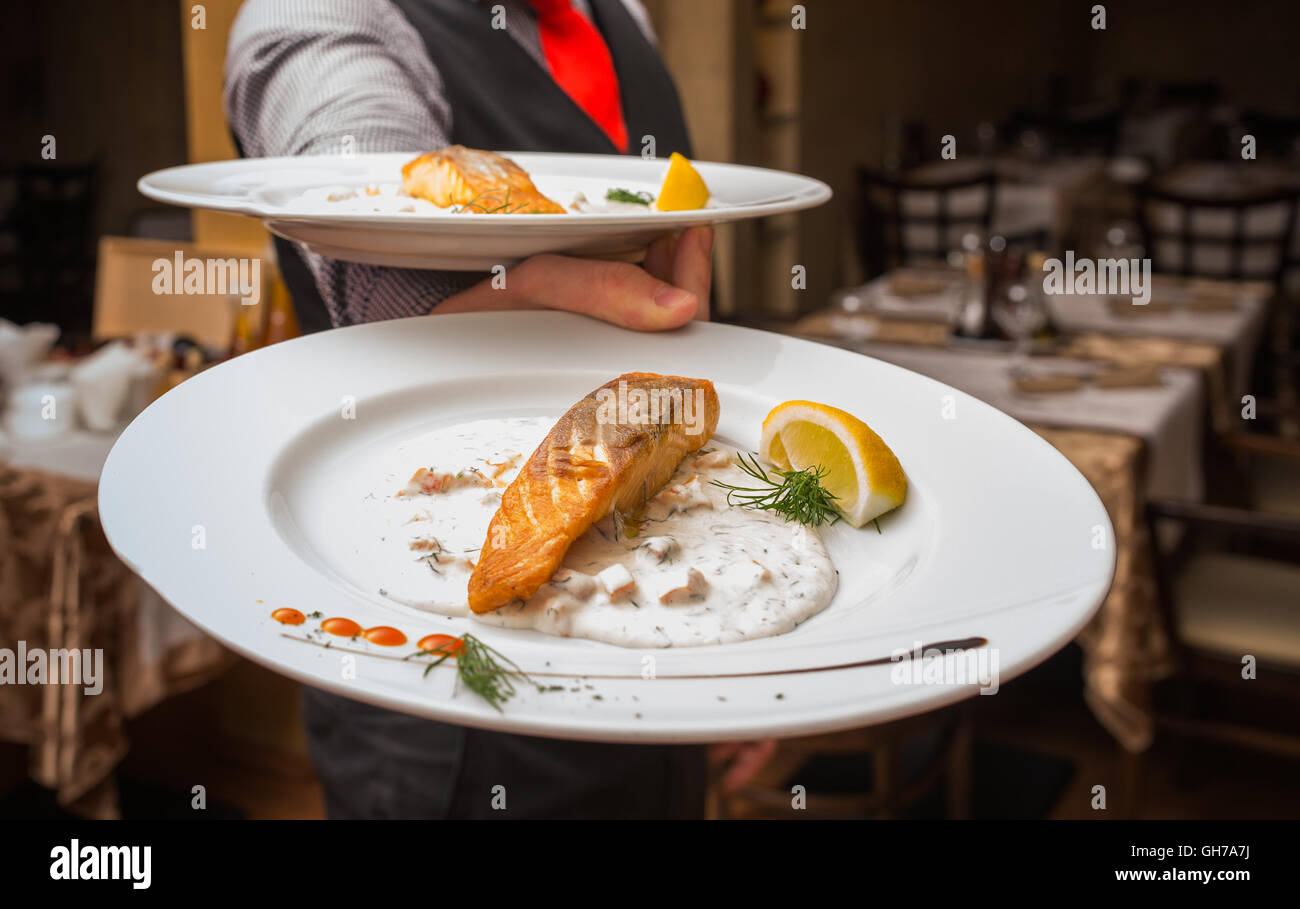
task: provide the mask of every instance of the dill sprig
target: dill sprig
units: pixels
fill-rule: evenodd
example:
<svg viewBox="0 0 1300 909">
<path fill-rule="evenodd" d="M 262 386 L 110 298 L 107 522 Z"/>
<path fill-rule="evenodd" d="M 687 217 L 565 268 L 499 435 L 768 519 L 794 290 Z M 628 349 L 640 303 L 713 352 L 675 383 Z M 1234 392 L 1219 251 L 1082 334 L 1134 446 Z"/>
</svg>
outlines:
<svg viewBox="0 0 1300 909">
<path fill-rule="evenodd" d="M 461 206 L 460 211 L 463 212 L 474 209 L 483 214 L 503 213 L 507 214 L 518 213 L 527 207 L 527 202 L 518 203 L 512 210 L 510 200 L 511 189 L 507 188 L 500 204 L 490 207 L 478 200 L 485 197 L 493 202 L 498 199 L 497 190 L 491 189 L 482 191 Z"/>
<path fill-rule="evenodd" d="M 711 480 L 712 485 L 728 490 L 727 504 L 775 512 L 789 519 L 815 527 L 825 521 L 833 524 L 840 519 L 834 508 L 835 497 L 826 490 L 821 482 L 827 472 L 823 467 L 810 467 L 800 470 L 782 470 L 774 468 L 769 473 L 759 463 L 756 455 L 752 454 L 747 461 L 744 453 L 737 453 L 737 461 L 743 471 L 764 485 L 760 487 L 742 487 Z"/>
<path fill-rule="evenodd" d="M 425 676 L 434 668 L 450 658 L 456 659 L 458 682 L 484 699 L 494 708 L 503 713 L 501 705 L 516 693 L 515 679 L 533 682 L 517 664 L 471 634 L 465 633 L 457 639 L 460 643 L 460 647 L 452 646 L 453 642 L 448 642 L 435 649 L 418 651 L 416 656 L 435 655 L 439 658 L 426 665 Z"/>
<path fill-rule="evenodd" d="M 622 188 L 612 188 L 606 192 L 606 200 L 618 202 L 638 204 L 648 206 L 654 201 L 654 197 L 650 193 L 645 191 L 635 192 Z"/>
</svg>

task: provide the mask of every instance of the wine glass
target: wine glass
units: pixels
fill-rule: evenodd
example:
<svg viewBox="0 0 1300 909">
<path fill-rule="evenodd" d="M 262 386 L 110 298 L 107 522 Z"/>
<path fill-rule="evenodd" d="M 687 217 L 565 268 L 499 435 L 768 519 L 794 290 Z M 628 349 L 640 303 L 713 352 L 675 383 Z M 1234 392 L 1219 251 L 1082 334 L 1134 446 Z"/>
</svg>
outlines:
<svg viewBox="0 0 1300 909">
<path fill-rule="evenodd" d="M 1048 314 L 1040 285 L 1032 277 L 1028 280 L 1018 279 L 1004 285 L 995 295 L 990 312 L 991 317 L 1000 330 L 1015 342 L 1018 355 L 1024 356 L 1034 337 L 1048 326 Z"/>
</svg>

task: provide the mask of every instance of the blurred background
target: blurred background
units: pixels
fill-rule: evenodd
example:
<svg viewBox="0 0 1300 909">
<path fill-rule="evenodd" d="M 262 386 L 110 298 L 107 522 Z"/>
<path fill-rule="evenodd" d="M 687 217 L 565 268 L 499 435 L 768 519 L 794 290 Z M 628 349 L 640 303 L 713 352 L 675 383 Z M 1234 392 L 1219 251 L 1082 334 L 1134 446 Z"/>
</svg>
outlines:
<svg viewBox="0 0 1300 909">
<path fill-rule="evenodd" d="M 788 816 L 791 779 L 809 787 L 808 817 L 1294 817 L 1300 814 L 1300 419 L 1296 303 L 1300 290 L 1300 76 L 1292 57 L 1300 10 L 1293 2 L 1166 0 L 1107 5 L 1103 29 L 1090 3 L 1044 0 L 807 2 L 644 0 L 679 89 L 699 158 L 795 170 L 829 182 L 836 197 L 818 210 L 722 228 L 715 248 L 716 317 L 830 343 L 901 364 L 986 400 L 1042 433 L 1091 480 L 1112 516 L 1119 550 L 1115 585 L 1092 626 L 1055 658 L 991 697 L 889 726 L 786 742 L 753 787 L 711 800 L 715 816 Z M 89 698 L 0 685 L 0 815 L 187 816 L 192 782 L 207 784 L 212 815 L 317 818 L 324 811 L 298 726 L 296 686 L 225 652 L 182 620 L 111 555 L 96 524 L 94 483 L 115 435 L 154 397 L 213 363 L 299 332 L 265 229 L 246 218 L 158 207 L 135 191 L 139 176 L 170 165 L 235 157 L 221 106 L 221 63 L 238 0 L 125 0 L 110 4 L 51 0 L 10 8 L 2 46 L 5 136 L 0 181 L 0 645 L 104 647 L 110 667 L 104 695 Z M 151 262 L 176 256 L 262 257 L 262 301 L 153 294 Z M 1149 259 L 1155 274 L 1145 306 L 1125 295 L 1044 293 L 1042 269 L 1067 259 Z M 61 405 L 59 420 L 39 416 L 49 394 Z"/>
</svg>

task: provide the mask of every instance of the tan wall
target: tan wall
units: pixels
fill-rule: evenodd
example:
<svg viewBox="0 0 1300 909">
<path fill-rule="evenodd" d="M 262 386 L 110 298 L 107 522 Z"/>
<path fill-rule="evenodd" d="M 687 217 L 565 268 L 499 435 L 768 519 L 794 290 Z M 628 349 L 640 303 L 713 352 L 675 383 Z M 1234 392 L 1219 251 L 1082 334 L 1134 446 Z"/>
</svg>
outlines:
<svg viewBox="0 0 1300 909">
<path fill-rule="evenodd" d="M 1081 59 L 1080 46 L 1091 35 L 1081 4 L 1060 0 L 1043 0 L 1030 4 L 1009 0 L 941 3 L 912 0 L 873 0 L 810 5 L 803 54 L 802 165 L 804 172 L 830 183 L 836 194 L 833 202 L 801 218 L 802 259 L 809 273 L 803 308 L 823 306 L 829 292 L 845 283 L 852 273 L 845 261 L 850 239 L 854 166 L 863 163 L 879 167 L 886 150 L 886 137 L 905 118 L 923 118 L 935 133 L 968 134 L 981 118 L 1006 116 L 1014 107 L 1042 101 L 1045 88 L 1044 72 L 1071 70 L 1068 61 Z"/>
<path fill-rule="evenodd" d="M 180 34 L 183 47 L 186 124 L 190 162 L 203 162 L 238 158 L 225 115 L 223 100 L 223 69 L 229 31 L 243 0 L 204 0 L 203 28 L 196 28 L 192 0 L 179 0 Z M 260 255 L 269 247 L 270 236 L 258 220 L 242 216 L 196 209 L 192 214 L 193 236 L 197 243 Z"/>
<path fill-rule="evenodd" d="M 680 0 L 645 0 L 665 63 L 677 84 L 695 155 L 697 159 L 748 163 L 755 159 L 754 125 L 747 109 L 737 101 L 751 91 L 752 53 L 750 8 L 744 0 L 712 0 L 708 4 L 685 3 Z M 752 238 L 746 228 L 728 226 L 717 229 L 715 243 L 715 292 L 718 314 L 731 314 L 740 302 L 752 295 Z"/>
<path fill-rule="evenodd" d="M 1156 81 L 1219 81 L 1223 86 L 1225 102 L 1280 112 L 1300 113 L 1300 71 L 1295 60 L 1297 39 L 1300 35 L 1300 4 L 1292 0 L 1147 0 L 1139 4 L 1126 4 L 1122 16 L 1118 11 L 1110 17 L 1106 36 L 1093 47 L 1090 63 L 1097 79 L 1105 85 L 1117 85 L 1124 76 L 1134 75 Z"/>
<path fill-rule="evenodd" d="M 852 172 L 855 163 L 881 164 L 888 135 L 904 117 L 924 118 L 932 135 L 946 131 L 967 136 L 980 119 L 1000 120 L 1015 108 L 1045 102 L 1049 74 L 1061 73 L 1074 100 L 1116 93 L 1123 77 L 1137 76 L 1151 82 L 1220 80 L 1228 102 L 1283 111 L 1300 109 L 1300 71 L 1292 63 L 1294 38 L 1300 31 L 1300 4 L 1241 0 L 1148 0 L 1140 4 L 1107 3 L 1107 30 L 1091 29 L 1091 4 L 1065 0 L 981 0 L 974 2 L 927 0 L 836 0 L 810 4 L 803 56 L 802 169 L 832 184 L 837 194 L 833 204 L 802 218 L 801 243 L 809 280 L 805 304 L 822 305 L 827 293 L 853 276 L 845 254 L 850 245 Z"/>
</svg>

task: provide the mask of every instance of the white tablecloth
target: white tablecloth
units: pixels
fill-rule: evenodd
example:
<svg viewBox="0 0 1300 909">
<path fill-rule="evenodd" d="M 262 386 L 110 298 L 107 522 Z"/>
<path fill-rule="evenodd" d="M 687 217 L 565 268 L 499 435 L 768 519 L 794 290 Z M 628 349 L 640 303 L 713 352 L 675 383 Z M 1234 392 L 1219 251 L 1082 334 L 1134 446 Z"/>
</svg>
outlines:
<svg viewBox="0 0 1300 909">
<path fill-rule="evenodd" d="M 1241 396 L 1248 392 L 1254 359 L 1261 342 L 1266 320 L 1266 305 L 1264 299 L 1239 298 L 1233 310 L 1196 310 L 1177 307 L 1155 311 L 1150 314 L 1115 314 L 1107 296 L 1064 294 L 1044 297 L 1055 324 L 1064 333 L 1096 332 L 1107 335 L 1161 337 L 1177 340 L 1209 342 L 1227 351 L 1230 359 L 1227 391 L 1231 401 L 1239 401 Z M 1152 300 L 1160 298 L 1157 291 Z"/>
<path fill-rule="evenodd" d="M 16 467 L 42 471 L 97 484 L 104 464 L 120 430 L 112 433 L 96 433 L 81 429 L 75 429 L 58 438 L 33 441 L 16 440 L 11 436 L 0 436 L 0 459 Z M 137 648 L 143 662 L 150 663 L 161 658 L 176 646 L 203 636 L 203 632 L 183 617 L 141 579 L 137 629 Z"/>
<path fill-rule="evenodd" d="M 1019 392 L 1013 385 L 1011 371 L 1017 363 L 1045 373 L 1082 372 L 1090 367 L 1077 361 L 1040 357 L 1016 360 L 1011 354 L 865 342 L 854 345 L 854 349 L 935 379 L 982 400 L 1024 423 L 1046 426 L 1120 432 L 1144 439 L 1148 452 L 1146 493 L 1153 497 L 1199 500 L 1204 494 L 1200 455 L 1204 412 L 1200 379 L 1194 372 L 1178 369 L 1161 370 L 1163 385 L 1142 388 L 1100 389 L 1089 384 L 1076 391 L 1032 394 Z"/>
<path fill-rule="evenodd" d="M 1237 299 L 1233 309 L 1191 309 L 1178 306 L 1154 310 L 1149 314 L 1116 314 L 1106 295 L 1044 295 L 1055 326 L 1063 333 L 1094 332 L 1111 336 L 1160 337 L 1176 340 L 1208 342 L 1227 351 L 1230 361 L 1230 372 L 1226 377 L 1229 403 L 1239 402 L 1242 395 L 1248 393 L 1254 360 L 1263 339 L 1267 313 L 1266 301 L 1260 297 L 1244 296 Z M 925 297 L 898 297 L 890 292 L 891 275 L 886 274 L 856 288 L 848 288 L 833 295 L 833 301 L 851 297 L 863 305 L 885 310 L 900 318 L 909 313 L 921 318 L 955 318 L 960 298 L 954 291 Z M 953 287 L 962 281 L 961 273 L 951 272 Z M 1166 292 L 1156 288 L 1151 299 L 1158 301 Z"/>
</svg>

